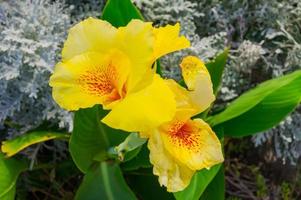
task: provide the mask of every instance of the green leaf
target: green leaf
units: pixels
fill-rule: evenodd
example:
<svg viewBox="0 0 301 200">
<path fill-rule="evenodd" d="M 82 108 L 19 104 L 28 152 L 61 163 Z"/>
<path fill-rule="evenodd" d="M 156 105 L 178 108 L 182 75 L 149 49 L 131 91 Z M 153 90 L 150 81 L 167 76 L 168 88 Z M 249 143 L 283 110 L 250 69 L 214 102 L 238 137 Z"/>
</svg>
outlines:
<svg viewBox="0 0 301 200">
<path fill-rule="evenodd" d="M 186 199 L 193 200 L 198 200 L 201 196 L 205 190 L 206 188 L 213 179 L 219 170 L 221 166 L 221 164 L 220 164 L 213 166 L 210 170 L 204 169 L 197 172 L 193 177 L 188 187 L 182 191 L 174 193 L 175 198 L 178 200 L 188 200 Z"/>
<path fill-rule="evenodd" d="M 37 131 L 35 132 L 27 133 L 11 140 L 5 141 L 2 142 L 1 151 L 6 154 L 6 157 L 10 157 L 16 154 L 27 147 L 34 144 L 54 139 L 68 139 L 70 135 L 66 134 L 46 131 Z"/>
<path fill-rule="evenodd" d="M 227 48 L 213 60 L 205 64 L 210 74 L 213 85 L 213 90 L 216 95 L 220 87 L 225 66 L 227 61 L 229 49 Z"/>
<path fill-rule="evenodd" d="M 127 25 L 131 20 L 132 19 L 144 19 L 138 9 L 134 6 L 130 0 L 108 0 L 105 7 L 103 11 L 102 19 L 107 21 L 111 23 L 113 26 L 118 27 Z"/>
<path fill-rule="evenodd" d="M 15 199 L 16 183 L 18 177 L 21 172 L 27 168 L 27 163 L 23 161 L 20 161 L 14 158 L 5 158 L 4 154 L 0 153 L 0 199 L 3 200 L 13 200 Z"/>
<path fill-rule="evenodd" d="M 142 146 L 141 146 L 137 147 L 138 148 L 131 150 L 133 151 L 129 151 L 125 153 L 122 160 L 120 161 L 125 162 L 126 162 L 131 160 L 137 156 L 141 150 L 142 148 Z"/>
<path fill-rule="evenodd" d="M 132 159 L 126 162 L 121 164 L 123 171 L 129 171 L 136 170 L 142 168 L 151 168 L 152 166 L 149 160 L 149 151 L 146 144 L 144 144 L 138 154 Z"/>
<path fill-rule="evenodd" d="M 293 111 L 300 102 L 301 98 L 301 70 L 296 71 L 296 72 L 271 80 L 265 82 L 259 85 L 255 88 L 245 93 L 234 101 L 222 112 L 209 118 L 208 121 L 212 126 L 223 126 L 224 132 L 225 135 L 237 137 L 244 136 L 260 132 L 268 129 L 276 125 L 284 119 L 289 113 Z"/>
<path fill-rule="evenodd" d="M 225 181 L 224 166 L 222 166 L 214 178 L 207 187 L 200 199 L 201 200 L 224 200 L 225 198 Z"/>
<path fill-rule="evenodd" d="M 131 133 L 124 141 L 117 146 L 110 149 L 109 153 L 114 156 L 114 155 L 118 157 L 120 161 L 124 162 L 125 161 L 129 160 L 136 156 L 139 152 L 141 148 L 140 148 L 147 140 L 144 138 L 140 138 L 138 134 L 139 133 Z"/>
<path fill-rule="evenodd" d="M 152 170 L 153 169 L 139 169 L 141 170 L 126 172 L 126 179 L 128 183 L 138 198 L 138 199 L 145 200 L 173 200 L 174 198 L 172 194 L 166 191 L 166 188 L 160 186 L 158 179 L 158 177 L 153 175 Z"/>
<path fill-rule="evenodd" d="M 5 194 L 2 196 L 0 196 L 1 198 L 1 200 L 15 200 L 16 190 L 16 184 L 14 184 L 12 188 Z"/>
<path fill-rule="evenodd" d="M 108 112 L 103 110 L 98 105 L 91 108 L 85 109 L 81 109 L 75 113 L 74 120 L 74 128 L 69 144 L 69 149 L 72 157 L 75 163 L 80 170 L 85 173 L 92 164 L 92 162 L 105 160 L 107 157 L 106 153 L 109 147 L 121 143 L 127 135 L 125 132 L 118 130 L 113 129 L 107 126 L 100 121 Z"/>
<path fill-rule="evenodd" d="M 156 73 L 160 75 L 161 77 L 162 75 L 162 71 L 161 66 L 159 58 L 156 62 Z"/>
<path fill-rule="evenodd" d="M 118 200 L 122 199 L 127 200 L 137 199 L 133 193 L 126 184 L 119 167 L 116 163 L 102 162 L 103 163 L 98 163 L 95 169 L 89 169 L 82 182 L 80 186 L 78 191 L 77 191 L 75 199 L 78 200 L 98 200 L 102 199 L 113 200 Z"/>
</svg>

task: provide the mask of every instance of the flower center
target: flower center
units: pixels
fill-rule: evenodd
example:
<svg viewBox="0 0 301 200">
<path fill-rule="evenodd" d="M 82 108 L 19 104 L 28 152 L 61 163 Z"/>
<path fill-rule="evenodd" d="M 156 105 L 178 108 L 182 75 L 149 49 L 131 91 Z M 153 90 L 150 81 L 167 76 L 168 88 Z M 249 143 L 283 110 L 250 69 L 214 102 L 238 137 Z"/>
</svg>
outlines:
<svg viewBox="0 0 301 200">
<path fill-rule="evenodd" d="M 180 147 L 183 147 L 191 149 L 196 147 L 199 145 L 198 142 L 198 135 L 194 133 L 197 131 L 193 125 L 193 123 L 189 121 L 185 122 L 179 121 L 174 123 L 173 123 L 168 132 L 169 135 L 172 142 Z"/>
<path fill-rule="evenodd" d="M 113 102 L 122 98 L 125 96 L 126 90 L 125 86 L 124 84 L 120 90 L 118 87 L 118 73 L 115 66 L 110 62 L 106 66 L 96 67 L 95 69 L 86 71 L 86 72 L 81 75 L 80 76 L 78 80 L 83 89 L 90 94 L 97 96 L 102 97 L 104 101 L 104 104 Z"/>
</svg>

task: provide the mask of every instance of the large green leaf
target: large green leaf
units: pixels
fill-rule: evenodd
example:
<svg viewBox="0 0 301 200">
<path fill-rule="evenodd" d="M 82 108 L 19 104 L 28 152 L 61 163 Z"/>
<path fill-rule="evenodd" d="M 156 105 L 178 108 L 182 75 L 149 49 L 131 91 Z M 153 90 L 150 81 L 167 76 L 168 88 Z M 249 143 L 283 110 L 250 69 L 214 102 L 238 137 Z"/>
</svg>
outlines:
<svg viewBox="0 0 301 200">
<path fill-rule="evenodd" d="M 2 196 L 0 196 L 1 200 L 15 200 L 16 190 L 16 184 L 14 184 L 10 190 Z"/>
<path fill-rule="evenodd" d="M 205 64 L 210 74 L 213 85 L 213 89 L 215 94 L 217 94 L 221 84 L 222 77 L 227 60 L 229 49 L 225 49 L 222 53 L 218 55 L 215 59 Z"/>
<path fill-rule="evenodd" d="M 300 70 L 293 73 L 271 80 L 265 82 L 241 96 L 230 104 L 224 111 L 212 117 L 207 121 L 213 126 L 223 126 L 225 135 L 237 137 L 253 134 L 262 131 L 266 130 L 276 125 L 288 115 L 300 103 L 301 97 L 301 72 Z"/>
<path fill-rule="evenodd" d="M 102 199 L 111 200 L 121 200 L 119 199 L 129 200 L 136 199 L 135 195 L 132 192 L 126 184 L 119 167 L 117 163 L 101 162 L 103 163 L 98 163 L 96 167 L 90 168 L 85 176 L 83 181 L 79 189 L 76 194 L 76 200 L 98 200 Z"/>
<path fill-rule="evenodd" d="M 134 6 L 130 0 L 108 0 L 105 7 L 103 11 L 102 19 L 109 21 L 112 25 L 116 27 L 123 26 L 127 25 L 130 20 L 133 19 L 143 19 L 142 15 L 141 14 L 138 9 Z"/>
<path fill-rule="evenodd" d="M 147 169 L 140 169 L 135 171 L 125 172 L 126 179 L 128 183 L 138 198 L 138 199 L 145 200 L 173 200 L 174 198 L 172 194 L 172 193 L 167 192 L 165 187 L 160 186 L 157 176 L 154 176 L 151 168 Z"/>
<path fill-rule="evenodd" d="M 127 135 L 126 133 L 119 130 L 112 129 L 101 122 L 101 120 L 108 112 L 103 110 L 97 105 L 92 108 L 82 109 L 76 112 L 74 118 L 74 128 L 69 144 L 69 149 L 72 157 L 75 163 L 80 170 L 85 173 L 91 165 L 95 160 L 101 161 L 106 159 L 106 153 L 109 147 L 119 144 Z M 100 155 L 102 156 L 100 160 Z"/>
<path fill-rule="evenodd" d="M 46 131 L 37 131 L 35 132 L 27 133 L 15 138 L 11 140 L 5 141 L 2 142 L 1 151 L 6 154 L 7 157 L 11 157 L 25 148 L 31 145 L 42 142 L 54 139 L 68 139 L 70 135 L 66 134 Z"/>
<path fill-rule="evenodd" d="M 182 191 L 174 193 L 175 198 L 178 200 L 188 200 L 186 199 L 193 200 L 198 200 L 201 196 L 205 190 L 206 188 L 213 179 L 219 170 L 221 166 L 221 164 L 220 164 L 213 166 L 210 170 L 204 169 L 197 172 L 193 177 L 188 187 Z"/>
<path fill-rule="evenodd" d="M 27 168 L 27 163 L 23 161 L 20 161 L 14 158 L 5 158 L 4 154 L 0 153 L 0 199 L 3 200 L 13 200 L 15 199 L 16 183 L 18 177 L 21 172 Z"/>
<path fill-rule="evenodd" d="M 207 187 L 200 199 L 201 200 L 224 200 L 225 198 L 225 180 L 224 167 L 222 166 L 214 178 Z"/>
</svg>

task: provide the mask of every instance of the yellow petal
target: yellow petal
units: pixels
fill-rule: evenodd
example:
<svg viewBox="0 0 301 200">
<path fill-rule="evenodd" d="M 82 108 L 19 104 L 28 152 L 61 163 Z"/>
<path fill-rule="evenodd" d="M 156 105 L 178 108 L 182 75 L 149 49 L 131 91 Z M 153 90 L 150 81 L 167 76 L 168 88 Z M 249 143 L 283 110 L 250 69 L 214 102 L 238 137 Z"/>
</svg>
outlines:
<svg viewBox="0 0 301 200">
<path fill-rule="evenodd" d="M 83 53 L 91 51 L 102 53 L 106 53 L 112 49 L 118 49 L 128 56 L 131 63 L 131 68 L 128 80 L 128 92 L 136 91 L 151 83 L 153 77 L 154 71 L 152 68 L 152 62 L 154 39 L 153 29 L 151 23 L 140 21 L 142 20 L 133 20 L 126 26 L 117 29 L 107 22 L 102 20 L 92 18 L 88 18 L 74 26 L 74 27 L 70 29 L 68 37 L 64 45 L 62 53 L 63 60 L 66 60 Z"/>
<path fill-rule="evenodd" d="M 177 83 L 177 82 L 172 79 L 167 79 L 169 80 L 165 80 L 166 83 L 173 92 L 175 96 L 177 108 L 177 110 L 185 110 L 189 113 L 191 113 L 187 119 L 188 119 L 194 115 L 195 113 L 196 112 L 190 97 L 189 95 L 189 91 L 188 91 Z"/>
<path fill-rule="evenodd" d="M 178 83 L 171 79 L 167 80 L 166 79 L 167 86 L 168 85 L 175 95 L 176 102 L 177 106 L 177 112 L 182 114 L 177 114 L 177 116 L 185 116 L 186 120 L 197 114 L 201 112 L 208 107 L 212 101 L 211 97 L 208 98 L 210 99 L 204 99 L 207 98 L 203 96 L 204 92 L 197 88 L 197 90 L 193 91 L 189 91 L 184 88 L 178 84 Z M 206 90 L 205 93 L 207 92 Z"/>
<path fill-rule="evenodd" d="M 164 27 L 154 28 L 153 32 L 154 32 L 155 37 L 154 56 L 154 60 L 155 60 L 164 55 L 175 51 L 190 47 L 190 42 L 183 36 L 179 36 L 180 28 L 180 24 L 178 23 L 174 25 L 168 25 Z"/>
<path fill-rule="evenodd" d="M 157 75 L 155 75 L 152 84 L 136 93 L 128 95 L 125 99 L 116 105 L 112 110 L 102 121 L 109 126 L 113 128 L 120 129 L 127 131 L 138 132 L 147 130 L 159 126 L 159 125 L 172 119 L 175 113 L 176 105 L 173 93 L 161 78 Z"/>
<path fill-rule="evenodd" d="M 165 147 L 171 155 L 173 155 L 175 159 L 188 167 L 192 170 L 200 170 L 204 168 L 209 168 L 216 164 L 223 162 L 223 156 L 220 141 L 207 123 L 200 119 L 193 119 L 195 120 L 180 121 L 176 120 L 164 127 L 160 130 L 163 141 Z"/>
<path fill-rule="evenodd" d="M 64 47 L 62 51 L 62 59 L 65 60 L 72 58 L 72 57 L 89 51 L 93 51 L 104 52 L 115 46 L 116 39 L 117 29 L 107 22 L 99 19 L 91 18 L 91 17 L 77 24 L 69 30 L 69 33 L 66 42 L 64 43 Z"/>
<path fill-rule="evenodd" d="M 159 177 L 159 181 L 160 185 L 167 187 L 167 191 L 171 192 L 175 192 L 180 191 L 184 189 L 188 186 L 193 175 L 194 171 L 190 169 L 176 160 L 170 153 L 166 150 L 162 140 L 161 135 L 156 129 L 150 134 L 151 136 L 148 143 L 148 147 L 150 151 L 150 161 L 153 165 L 153 173 Z"/>
<path fill-rule="evenodd" d="M 187 56 L 185 57 L 184 57 L 180 65 L 182 71 L 182 75 L 187 86 L 189 90 L 195 90 L 195 89 L 197 82 L 197 78 L 200 76 L 209 77 L 210 80 L 210 75 L 203 61 L 198 58 L 194 56 Z"/>
<path fill-rule="evenodd" d="M 128 56 L 131 61 L 131 69 L 129 78 L 128 83 L 128 93 L 134 92 L 145 87 L 146 86 L 151 83 L 153 77 L 155 72 L 152 68 L 152 60 L 154 41 L 154 36 L 152 32 L 152 25 L 148 22 L 144 22 L 140 20 L 134 19 L 129 22 L 127 26 L 118 28 L 117 41 L 118 48 L 122 51 Z"/>
<path fill-rule="evenodd" d="M 210 105 L 215 99 L 215 96 L 213 92 L 213 88 L 210 75 L 205 65 L 201 60 L 194 56 L 188 56 L 183 59 L 183 60 L 180 65 L 182 70 L 182 75 L 187 86 L 190 91 L 189 94 L 190 97 L 192 102 L 198 111 L 197 113 L 199 113 L 207 109 Z"/>
<path fill-rule="evenodd" d="M 85 108 L 94 106 L 96 104 L 102 104 L 108 107 L 113 103 L 125 97 L 126 89 L 126 80 L 129 72 L 130 64 L 129 59 L 122 53 L 116 50 L 112 50 L 107 54 L 103 54 L 92 52 L 86 53 L 76 56 L 69 60 L 58 64 L 55 68 L 54 72 L 50 79 L 50 85 L 53 89 L 53 97 L 58 104 L 63 108 L 67 110 L 76 110 L 80 108 Z"/>
</svg>

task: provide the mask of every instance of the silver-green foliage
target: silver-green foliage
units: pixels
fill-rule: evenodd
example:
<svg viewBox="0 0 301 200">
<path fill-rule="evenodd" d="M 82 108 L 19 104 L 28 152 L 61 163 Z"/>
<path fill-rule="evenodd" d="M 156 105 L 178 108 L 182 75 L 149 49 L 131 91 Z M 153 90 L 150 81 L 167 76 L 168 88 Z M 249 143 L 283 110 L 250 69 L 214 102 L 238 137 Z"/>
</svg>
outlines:
<svg viewBox="0 0 301 200">
<path fill-rule="evenodd" d="M 50 87 L 48 85 L 49 77 L 59 57 L 63 41 L 66 37 L 67 30 L 70 25 L 70 19 L 69 10 L 64 8 L 64 4 L 59 2 L 51 2 L 47 0 L 24 0 L 20 1 L 12 0 L 10 1 L 1 1 L 0 4 L 0 97 L 0 125 L 5 126 L 10 133 L 7 137 L 12 137 L 17 134 L 23 133 L 40 125 L 46 120 L 58 124 L 63 128 L 72 128 L 72 118 L 71 114 L 59 108 L 52 99 Z"/>
</svg>

